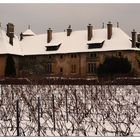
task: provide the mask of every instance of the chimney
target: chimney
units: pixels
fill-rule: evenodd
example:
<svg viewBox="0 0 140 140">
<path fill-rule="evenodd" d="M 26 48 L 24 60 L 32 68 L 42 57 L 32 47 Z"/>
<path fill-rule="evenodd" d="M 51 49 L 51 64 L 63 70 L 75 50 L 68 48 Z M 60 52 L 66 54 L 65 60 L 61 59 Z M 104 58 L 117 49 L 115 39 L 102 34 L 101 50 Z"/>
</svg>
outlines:
<svg viewBox="0 0 140 140">
<path fill-rule="evenodd" d="M 104 29 L 104 21 L 102 24 L 102 29 Z"/>
<path fill-rule="evenodd" d="M 23 38 L 23 33 L 21 31 L 20 38 L 20 42 Z"/>
<path fill-rule="evenodd" d="M 67 30 L 67 36 L 70 36 L 72 32 L 71 26 L 70 24 Z"/>
<path fill-rule="evenodd" d="M 31 29 L 30 26 L 31 25 L 28 25 L 28 29 Z"/>
<path fill-rule="evenodd" d="M 8 23 L 7 26 L 7 33 L 6 33 L 9 38 L 9 42 L 12 46 L 13 45 L 14 31 L 14 25 L 12 23 Z"/>
<path fill-rule="evenodd" d="M 47 43 L 51 43 L 50 42 L 52 39 L 52 31 L 50 27 L 47 31 Z"/>
<path fill-rule="evenodd" d="M 88 41 L 90 41 L 93 35 L 92 31 L 93 29 L 93 27 L 90 23 L 87 27 L 87 33 L 88 31 L 87 36 Z"/>
<path fill-rule="evenodd" d="M 107 25 L 107 39 L 111 39 L 112 33 L 112 23 L 109 21 Z"/>
<path fill-rule="evenodd" d="M 117 22 L 117 28 L 119 28 L 119 22 Z"/>
<path fill-rule="evenodd" d="M 132 48 L 135 48 L 136 46 L 136 31 L 133 29 L 132 33 L 131 31 L 132 35 Z"/>
<path fill-rule="evenodd" d="M 137 36 L 137 41 L 140 42 L 140 33 L 138 33 Z"/>
</svg>

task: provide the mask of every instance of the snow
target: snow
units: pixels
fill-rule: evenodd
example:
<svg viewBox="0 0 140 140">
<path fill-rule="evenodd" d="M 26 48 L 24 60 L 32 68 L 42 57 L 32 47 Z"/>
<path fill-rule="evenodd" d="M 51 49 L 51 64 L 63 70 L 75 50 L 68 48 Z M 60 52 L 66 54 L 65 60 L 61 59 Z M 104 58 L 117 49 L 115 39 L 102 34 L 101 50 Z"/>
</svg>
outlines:
<svg viewBox="0 0 140 140">
<path fill-rule="evenodd" d="M 13 43 L 13 47 L 10 43 L 9 45 L 9 38 L 6 34 L 6 32 L 0 29 L 0 54 L 11 54 L 18 55 L 22 55 L 22 50 L 21 49 L 19 40 L 17 36 L 15 34 L 14 36 Z"/>
<path fill-rule="evenodd" d="M 24 35 L 36 35 L 31 29 L 27 29 L 23 34 Z"/>
<path fill-rule="evenodd" d="M 93 32 L 93 36 L 91 40 L 89 42 L 87 39 L 87 30 L 75 31 L 72 32 L 70 36 L 66 36 L 66 32 L 53 33 L 52 35 L 52 39 L 50 43 L 47 43 L 47 34 L 41 34 L 37 35 L 30 30 L 32 29 L 28 29 L 22 34 L 27 35 L 34 35 L 32 36 L 27 36 L 21 41 L 20 42 L 17 36 L 14 37 L 14 43 L 12 47 L 9 43 L 9 39 L 6 34 L 6 32 L 1 29 L 0 30 L 0 54 L 6 54 L 25 55 L 30 55 L 59 54 L 73 53 L 92 52 L 101 52 L 108 51 L 127 50 L 132 50 L 139 51 L 140 49 L 138 48 L 132 48 L 130 39 L 131 39 L 128 35 L 119 28 L 113 27 L 112 36 L 110 40 L 107 39 L 107 30 L 106 28 L 102 29 L 94 29 Z M 93 43 L 100 43 L 102 42 L 105 41 L 102 47 L 103 48 L 98 48 L 88 49 L 88 44 Z M 56 46 L 58 45 L 61 44 L 58 50 L 52 51 L 46 51 L 46 46 Z"/>
<path fill-rule="evenodd" d="M 132 48 L 131 45 L 130 37 L 126 34 L 119 28 L 113 28 L 112 38 L 109 41 L 107 38 L 107 29 L 94 29 L 93 32 L 93 36 L 91 40 L 92 41 L 87 41 L 87 32 L 86 30 L 80 31 L 73 31 L 69 37 L 68 35 L 67 37 L 66 32 L 54 33 L 52 35 L 52 39 L 50 43 L 47 43 L 47 34 L 42 34 L 34 36 L 28 37 L 27 37 L 21 41 L 21 46 L 23 49 L 23 54 L 26 55 L 45 54 L 54 54 L 69 53 L 88 52 L 96 52 L 107 51 L 126 50 L 140 50 L 136 48 Z M 102 48 L 95 49 L 88 49 L 88 43 L 100 43 L 102 42 L 105 41 Z M 60 44 L 61 42 L 61 45 L 59 49 L 55 51 L 46 51 L 46 47 L 44 46 L 51 46 Z"/>
<path fill-rule="evenodd" d="M 40 111 L 40 136 L 86 136 L 105 136 L 123 136 L 123 134 L 130 136 L 139 136 L 140 134 L 140 86 L 135 86 L 129 85 L 125 86 L 105 85 L 101 86 L 91 85 L 90 86 L 86 85 L 83 86 L 71 85 L 11 85 L 1 85 L 0 88 L 1 95 L 0 106 L 0 136 L 16 136 L 16 118 L 16 100 L 19 99 L 20 127 L 20 136 L 37 136 L 38 134 L 38 103 L 37 96 L 40 96 L 40 108 L 42 108 L 42 111 Z M 54 132 L 53 106 L 52 108 L 52 94 L 54 94 L 55 118 L 55 126 L 56 130 Z M 67 93 L 67 110 L 66 107 L 66 91 Z M 68 120 L 67 122 L 66 113 L 68 113 Z M 77 103 L 76 100 L 76 96 L 77 98 Z"/>
</svg>

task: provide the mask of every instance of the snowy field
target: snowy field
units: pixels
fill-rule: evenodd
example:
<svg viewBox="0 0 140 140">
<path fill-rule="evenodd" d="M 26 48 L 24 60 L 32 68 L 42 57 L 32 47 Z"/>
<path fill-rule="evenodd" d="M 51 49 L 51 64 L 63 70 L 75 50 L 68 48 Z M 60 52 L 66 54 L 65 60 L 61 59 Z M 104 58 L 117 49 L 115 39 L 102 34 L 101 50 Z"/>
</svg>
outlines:
<svg viewBox="0 0 140 140">
<path fill-rule="evenodd" d="M 39 85 L 2 85 L 0 91 L 0 136 L 140 136 L 140 86 L 130 86 L 132 85 L 124 86 L 115 86 L 111 85 L 103 86 L 98 86 L 94 85 L 90 86 L 76 86 L 45 85 L 47 86 Z"/>
</svg>

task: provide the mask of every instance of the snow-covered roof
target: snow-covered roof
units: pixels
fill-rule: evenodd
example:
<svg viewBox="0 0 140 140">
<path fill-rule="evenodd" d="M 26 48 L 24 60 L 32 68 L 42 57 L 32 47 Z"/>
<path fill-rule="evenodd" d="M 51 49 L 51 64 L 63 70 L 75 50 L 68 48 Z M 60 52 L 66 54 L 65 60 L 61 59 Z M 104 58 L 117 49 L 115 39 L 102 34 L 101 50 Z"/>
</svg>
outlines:
<svg viewBox="0 0 140 140">
<path fill-rule="evenodd" d="M 93 36 L 91 40 L 89 41 L 87 41 L 87 30 L 79 31 L 73 31 L 69 37 L 68 35 L 67 37 L 66 32 L 54 33 L 52 35 L 52 39 L 50 43 L 47 43 L 47 34 L 42 34 L 29 37 L 26 38 L 21 41 L 21 46 L 23 50 L 23 54 L 26 55 L 53 54 L 69 53 L 88 52 L 94 52 L 107 51 L 126 50 L 140 50 L 140 49 L 136 48 L 132 48 L 131 45 L 130 37 L 124 32 L 119 28 L 117 28 L 113 27 L 112 34 L 112 36 L 110 40 L 107 39 L 107 29 L 94 29 L 93 32 Z M 100 48 L 88 49 L 88 44 L 91 43 L 100 43 L 102 42 L 105 41 L 102 47 L 103 48 Z M 60 44 L 61 42 L 61 45 L 58 50 L 52 51 L 46 51 L 46 47 L 44 46 L 52 46 Z"/>
<path fill-rule="evenodd" d="M 113 27 L 112 32 L 112 36 L 110 40 L 107 39 L 107 29 L 94 29 L 93 32 L 93 36 L 91 40 L 87 42 L 87 30 L 77 31 L 73 31 L 70 36 L 67 36 L 66 32 L 53 33 L 52 35 L 52 39 L 50 43 L 47 43 L 47 34 L 41 34 L 32 36 L 28 36 L 26 37 L 21 41 L 19 41 L 17 36 L 14 37 L 14 42 L 13 46 L 9 44 L 9 39 L 6 35 L 5 31 L 1 30 L 0 31 L 0 54 L 11 53 L 9 54 L 26 55 L 35 55 L 54 54 L 60 54 L 73 53 L 92 52 L 110 51 L 125 50 L 133 50 L 140 51 L 140 49 L 138 48 L 132 48 L 131 38 L 124 32 L 119 28 Z M 96 48 L 90 49 L 88 48 L 88 44 L 97 43 L 102 43 L 104 40 L 103 46 L 100 48 Z M 57 46 L 60 45 L 57 50 L 53 50 L 46 51 L 47 45 L 50 49 L 51 46 Z M 26 30 L 23 34 L 32 33 L 32 32 L 29 28 L 26 33 Z"/>
<path fill-rule="evenodd" d="M 23 34 L 24 35 L 36 35 L 31 29 L 27 29 Z"/>
<path fill-rule="evenodd" d="M 14 36 L 13 43 L 13 47 L 10 43 L 9 45 L 9 37 L 7 36 L 5 31 L 3 31 L 0 27 L 0 54 L 11 54 L 18 55 L 22 55 L 22 50 L 21 49 L 19 40 L 17 36 L 15 34 Z"/>
</svg>

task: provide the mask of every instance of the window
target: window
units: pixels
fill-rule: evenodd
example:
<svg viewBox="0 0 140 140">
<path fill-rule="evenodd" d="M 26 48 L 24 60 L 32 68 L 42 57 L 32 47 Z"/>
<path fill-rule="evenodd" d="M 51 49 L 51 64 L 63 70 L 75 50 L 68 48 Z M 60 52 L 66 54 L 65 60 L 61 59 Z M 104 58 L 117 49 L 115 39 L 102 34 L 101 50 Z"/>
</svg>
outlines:
<svg viewBox="0 0 140 140">
<path fill-rule="evenodd" d="M 72 64 L 71 67 L 71 73 L 76 73 L 76 64 Z"/>
<path fill-rule="evenodd" d="M 91 53 L 89 55 L 91 59 L 93 56 L 93 54 Z"/>
<path fill-rule="evenodd" d="M 95 54 L 94 52 L 94 58 L 98 57 L 97 56 L 96 52 Z"/>
<path fill-rule="evenodd" d="M 60 73 L 63 73 L 63 68 L 61 66 L 60 71 Z"/>
<path fill-rule="evenodd" d="M 96 63 L 88 63 L 88 70 L 87 70 L 89 74 L 94 74 L 96 71 Z"/>
<path fill-rule="evenodd" d="M 32 55 L 30 57 L 31 60 L 36 60 L 36 56 Z"/>
<path fill-rule="evenodd" d="M 93 49 L 102 48 L 103 45 L 105 41 L 100 42 L 102 43 L 88 43 L 88 49 Z"/>
<path fill-rule="evenodd" d="M 47 58 L 50 59 L 53 57 L 51 55 L 47 55 Z"/>
<path fill-rule="evenodd" d="M 51 55 L 49 55 L 48 58 L 51 59 Z"/>
<path fill-rule="evenodd" d="M 74 58 L 78 57 L 76 56 L 78 55 L 74 54 Z"/>
<path fill-rule="evenodd" d="M 117 52 L 116 56 L 118 57 L 122 57 L 122 52 Z"/>
<path fill-rule="evenodd" d="M 61 43 L 57 45 L 48 46 L 44 46 L 46 47 L 46 51 L 54 51 L 58 50 L 61 45 Z"/>
<path fill-rule="evenodd" d="M 73 58 L 73 54 L 71 54 L 71 58 Z"/>
<path fill-rule="evenodd" d="M 52 63 L 47 63 L 45 67 L 45 72 L 48 74 L 52 73 Z"/>
<path fill-rule="evenodd" d="M 78 56 L 75 54 L 71 54 L 71 58 L 76 58 Z"/>
<path fill-rule="evenodd" d="M 118 54 L 121 58 L 122 54 L 120 51 Z"/>
<path fill-rule="evenodd" d="M 63 55 L 60 55 L 60 59 L 63 59 Z"/>
<path fill-rule="evenodd" d="M 88 56 L 89 58 L 93 59 L 97 58 L 97 53 L 89 53 Z"/>
</svg>

